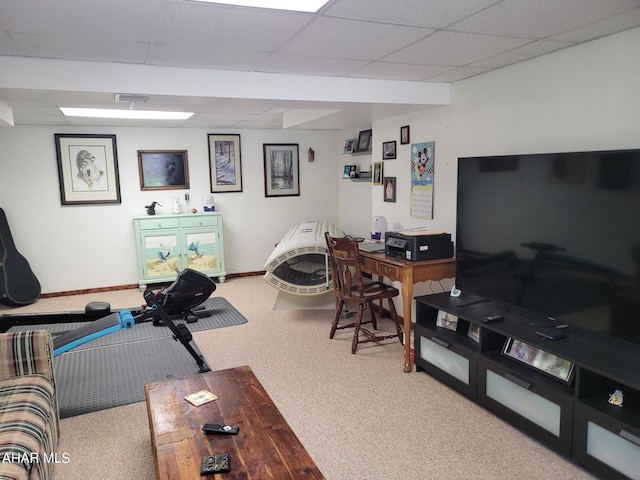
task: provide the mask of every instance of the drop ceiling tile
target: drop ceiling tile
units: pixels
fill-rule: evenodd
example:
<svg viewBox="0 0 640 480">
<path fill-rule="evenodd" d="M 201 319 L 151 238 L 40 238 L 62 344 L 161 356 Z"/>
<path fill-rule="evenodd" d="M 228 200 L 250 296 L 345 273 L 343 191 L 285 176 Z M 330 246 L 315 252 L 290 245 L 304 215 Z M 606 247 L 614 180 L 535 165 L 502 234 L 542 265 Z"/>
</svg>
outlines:
<svg viewBox="0 0 640 480">
<path fill-rule="evenodd" d="M 578 42 L 586 41 L 636 27 L 640 24 L 640 7 L 617 15 L 613 16 L 570 31 L 549 37 L 549 39 L 557 40 L 561 41 Z"/>
<path fill-rule="evenodd" d="M 251 50 L 272 51 L 296 34 L 311 20 L 312 15 L 299 13 L 257 9 L 252 9 L 249 15 L 246 8 L 188 2 L 166 3 L 159 16 L 156 37 L 157 43 L 180 45 L 191 48 L 195 46 L 206 46 L 213 49 L 232 48 L 240 50 Z"/>
<path fill-rule="evenodd" d="M 484 73 L 486 73 L 490 69 L 467 67 L 459 67 L 456 68 L 430 78 L 427 80 L 434 82 L 441 82 L 450 83 L 468 78 Z"/>
<path fill-rule="evenodd" d="M 111 61 L 125 63 L 144 63 L 149 49 L 148 44 L 115 40 L 105 44 L 92 38 L 80 38 L 73 35 L 38 35 L 18 33 L 13 33 L 12 37 L 22 56 L 77 60 Z"/>
<path fill-rule="evenodd" d="M 491 56 L 510 50 L 524 44 L 528 43 L 528 40 L 515 38 L 443 31 L 439 31 L 430 36 L 383 59 L 391 62 L 438 65 L 460 66 L 479 61 Z"/>
<path fill-rule="evenodd" d="M 315 57 L 323 57 L 364 60 L 375 60 L 409 44 L 429 34 L 433 30 L 413 27 L 398 26 L 334 18 L 320 18 L 312 24 L 291 41 L 281 48 L 278 52 L 293 55 L 307 55 Z"/>
<path fill-rule="evenodd" d="M 505 0 L 451 26 L 451 30 L 518 37 L 537 38 L 543 38 L 586 25 L 602 17 L 611 16 L 637 7 L 637 0 L 632 0 Z"/>
<path fill-rule="evenodd" d="M 516 63 L 571 46 L 574 43 L 565 42 L 542 40 L 538 40 L 514 49 L 477 62 L 467 65 L 471 67 L 488 68 L 499 68 L 506 65 Z"/>
<path fill-rule="evenodd" d="M 148 40 L 152 32 L 154 13 L 157 3 L 152 0 L 111 0 L 106 2 L 102 0 L 76 0 L 54 1 L 26 0 L 14 1 L 4 0 L 0 6 L 0 27 L 11 32 L 54 35 L 62 32 L 88 40 L 98 38 L 106 39 L 115 38 L 120 40 L 141 41 Z"/>
<path fill-rule="evenodd" d="M 273 73 L 293 73 L 307 75 L 332 76 L 342 76 L 366 65 L 369 62 L 354 60 L 316 57 L 312 59 L 306 57 L 276 53 L 265 59 L 257 68 L 258 71 Z"/>
<path fill-rule="evenodd" d="M 451 67 L 445 66 L 433 66 L 399 63 L 381 62 L 373 62 L 359 69 L 353 71 L 346 76 L 360 78 L 380 78 L 390 80 L 397 80 L 420 81 L 451 69 Z"/>
<path fill-rule="evenodd" d="M 201 45 L 186 49 L 180 45 L 155 44 L 151 47 L 151 51 L 148 58 L 148 63 L 155 65 L 218 69 L 223 70 L 233 70 L 242 71 L 253 70 L 270 54 L 264 51 L 246 50 L 239 48 L 228 49 L 212 47 Z"/>
<path fill-rule="evenodd" d="M 329 7 L 323 14 L 330 16 L 379 22 L 431 28 L 440 28 L 462 19 L 487 7 L 497 2 L 499 0 L 403 0 L 401 9 L 396 2 L 385 0 L 342 0 Z"/>
<path fill-rule="evenodd" d="M 0 55 L 17 55 L 18 53 L 12 40 L 9 35 L 5 31 L 0 31 Z"/>
</svg>

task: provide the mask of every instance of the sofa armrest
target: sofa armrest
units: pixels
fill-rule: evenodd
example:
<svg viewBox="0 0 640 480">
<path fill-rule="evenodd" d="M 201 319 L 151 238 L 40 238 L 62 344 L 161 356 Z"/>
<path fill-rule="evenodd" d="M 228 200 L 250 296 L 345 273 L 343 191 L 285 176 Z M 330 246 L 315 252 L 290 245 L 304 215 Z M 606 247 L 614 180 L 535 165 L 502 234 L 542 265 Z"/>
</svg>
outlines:
<svg viewBox="0 0 640 480">
<path fill-rule="evenodd" d="M 31 374 L 40 374 L 46 376 L 55 386 L 53 360 L 53 341 L 50 332 L 43 330 L 32 330 L 34 331 L 12 332 L 0 334 L 0 380 Z"/>
</svg>

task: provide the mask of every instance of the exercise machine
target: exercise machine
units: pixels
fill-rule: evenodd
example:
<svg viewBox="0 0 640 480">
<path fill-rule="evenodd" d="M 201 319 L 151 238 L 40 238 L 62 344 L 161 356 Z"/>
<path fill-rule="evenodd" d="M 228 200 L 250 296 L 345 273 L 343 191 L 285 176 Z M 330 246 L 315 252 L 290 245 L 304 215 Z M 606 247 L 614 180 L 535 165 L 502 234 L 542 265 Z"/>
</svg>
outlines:
<svg viewBox="0 0 640 480">
<path fill-rule="evenodd" d="M 216 289 L 216 284 L 207 276 L 190 268 L 178 272 L 176 280 L 167 287 L 160 290 L 156 293 L 149 289 L 144 292 L 145 305 L 135 308 L 112 311 L 108 302 L 90 302 L 85 308 L 84 312 L 61 312 L 30 314 L 14 314 L 0 315 L 0 324 L 3 332 L 15 325 L 29 325 L 80 322 L 87 322 L 85 325 L 54 337 L 54 357 L 95 339 L 108 335 L 124 328 L 133 328 L 136 324 L 152 321 L 154 326 L 165 326 L 170 329 L 176 341 L 180 341 L 197 363 L 201 372 L 211 371 L 204 360 L 191 345 L 192 335 L 184 323 L 176 324 L 175 320 L 183 320 L 189 324 L 212 313 L 201 306 Z"/>
</svg>

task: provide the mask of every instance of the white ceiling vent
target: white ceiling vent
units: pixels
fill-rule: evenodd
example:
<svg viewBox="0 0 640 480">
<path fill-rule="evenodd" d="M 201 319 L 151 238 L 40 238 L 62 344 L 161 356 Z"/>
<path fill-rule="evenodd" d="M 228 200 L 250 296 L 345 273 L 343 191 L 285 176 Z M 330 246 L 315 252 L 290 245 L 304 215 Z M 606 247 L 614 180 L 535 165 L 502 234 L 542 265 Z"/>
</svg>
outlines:
<svg viewBox="0 0 640 480">
<path fill-rule="evenodd" d="M 133 102 L 140 103 L 147 102 L 149 95 L 133 94 L 115 94 L 115 102 L 124 102 L 129 103 Z"/>
</svg>

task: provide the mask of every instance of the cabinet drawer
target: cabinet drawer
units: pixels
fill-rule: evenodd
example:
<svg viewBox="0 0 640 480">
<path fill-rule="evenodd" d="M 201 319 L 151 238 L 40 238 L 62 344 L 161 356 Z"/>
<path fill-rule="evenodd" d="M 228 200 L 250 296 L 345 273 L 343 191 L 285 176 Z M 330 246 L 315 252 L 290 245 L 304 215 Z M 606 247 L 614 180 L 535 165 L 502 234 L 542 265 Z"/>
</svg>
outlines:
<svg viewBox="0 0 640 480">
<path fill-rule="evenodd" d="M 369 259 L 371 258 L 360 257 L 361 266 L 362 270 L 368 273 L 375 274 L 379 273 L 378 272 L 378 262 L 377 260 Z"/>
<path fill-rule="evenodd" d="M 141 220 L 138 220 L 139 230 L 150 230 L 170 228 L 178 228 L 179 224 L 179 220 L 176 218 L 159 218 L 161 217 L 153 219 L 153 218 Z"/>
<path fill-rule="evenodd" d="M 399 272 L 397 266 L 387 264 L 381 261 L 378 266 L 378 270 L 379 274 L 390 279 L 395 280 L 400 280 Z"/>
<path fill-rule="evenodd" d="M 210 216 L 202 216 L 182 218 L 180 220 L 180 225 L 183 227 L 190 227 L 213 226 L 218 226 L 218 215 L 212 215 Z"/>
<path fill-rule="evenodd" d="M 596 409 L 584 404 L 580 401 L 576 401 L 575 409 L 573 457 L 580 463 L 590 469 L 603 478 L 620 479 L 627 478 L 640 479 L 640 430 L 637 425 L 630 425 L 620 421 L 614 417 L 620 407 L 612 406 L 603 402 L 602 410 Z"/>
<path fill-rule="evenodd" d="M 478 401 L 489 410 L 548 446 L 568 456 L 571 455 L 573 412 L 573 399 L 569 388 L 559 383 L 556 387 L 544 376 L 515 364 L 511 365 L 480 355 L 478 361 Z"/>
</svg>

